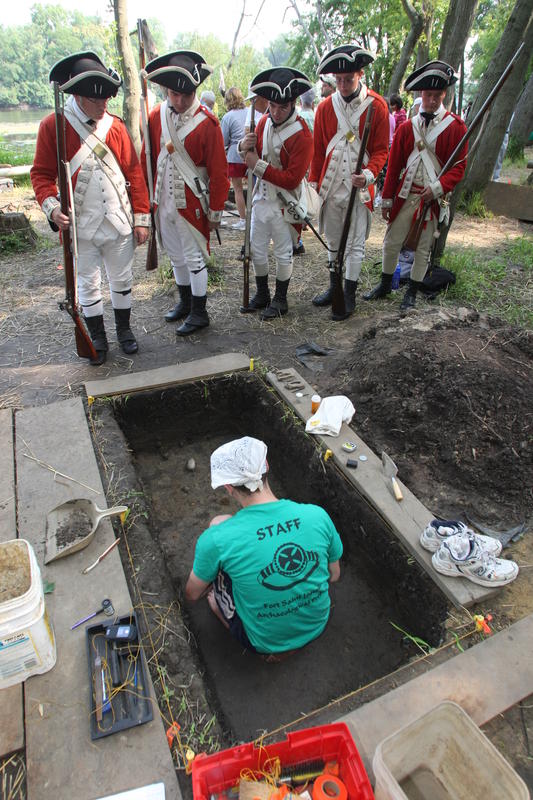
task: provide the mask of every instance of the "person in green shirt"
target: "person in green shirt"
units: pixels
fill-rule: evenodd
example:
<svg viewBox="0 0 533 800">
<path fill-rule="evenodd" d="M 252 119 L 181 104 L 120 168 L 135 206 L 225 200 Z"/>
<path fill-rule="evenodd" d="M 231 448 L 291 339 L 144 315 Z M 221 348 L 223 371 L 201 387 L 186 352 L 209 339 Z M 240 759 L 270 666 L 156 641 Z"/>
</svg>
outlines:
<svg viewBox="0 0 533 800">
<path fill-rule="evenodd" d="M 185 589 L 186 600 L 193 603 L 206 594 L 211 609 L 235 638 L 249 650 L 259 653 L 268 661 L 279 661 L 319 636 L 327 626 L 330 610 L 329 584 L 340 578 L 339 560 L 343 550 L 341 540 L 327 512 L 322 507 L 276 498 L 267 482 L 267 446 L 261 441 L 248 436 L 222 445 L 211 456 L 212 488 L 223 486 L 241 507 L 235 515 L 217 515 L 197 540 L 193 565 Z"/>
</svg>

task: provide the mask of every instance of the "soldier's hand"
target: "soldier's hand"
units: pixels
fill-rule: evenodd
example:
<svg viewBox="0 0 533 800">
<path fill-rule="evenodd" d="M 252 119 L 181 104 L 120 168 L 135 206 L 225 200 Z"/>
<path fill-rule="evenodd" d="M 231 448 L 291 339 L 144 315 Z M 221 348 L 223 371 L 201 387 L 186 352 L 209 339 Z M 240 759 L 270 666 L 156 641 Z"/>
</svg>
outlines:
<svg viewBox="0 0 533 800">
<path fill-rule="evenodd" d="M 142 245 L 147 241 L 149 234 L 149 228 L 145 227 L 136 226 L 134 229 L 134 235 L 137 245 Z"/>
<path fill-rule="evenodd" d="M 352 173 L 351 179 L 352 185 L 360 189 L 365 188 L 366 186 L 366 179 L 365 175 Z"/>
<path fill-rule="evenodd" d="M 252 150 L 256 148 L 257 141 L 257 137 L 255 133 L 248 132 L 241 141 L 240 146 L 241 153 Z"/>
<path fill-rule="evenodd" d="M 433 192 L 430 186 L 427 186 L 421 194 L 420 196 L 422 201 L 425 203 L 427 203 L 431 202 L 434 198 Z"/>
<path fill-rule="evenodd" d="M 256 164 L 259 159 L 258 153 L 254 150 L 246 153 L 244 157 L 245 162 L 249 169 L 253 170 Z"/>
<path fill-rule="evenodd" d="M 216 221 L 208 220 L 208 226 L 210 231 L 218 229 L 220 226 L 220 221 Z"/>
<path fill-rule="evenodd" d="M 62 213 L 60 206 L 58 206 L 51 212 L 51 219 L 60 230 L 67 230 L 69 227 L 70 221 L 68 216 Z"/>
</svg>

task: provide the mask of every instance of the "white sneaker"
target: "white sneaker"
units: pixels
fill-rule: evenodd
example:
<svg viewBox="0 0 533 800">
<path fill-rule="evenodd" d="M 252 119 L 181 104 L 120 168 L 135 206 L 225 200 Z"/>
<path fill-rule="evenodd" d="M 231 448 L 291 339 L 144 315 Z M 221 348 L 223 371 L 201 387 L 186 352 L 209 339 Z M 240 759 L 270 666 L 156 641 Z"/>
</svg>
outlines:
<svg viewBox="0 0 533 800">
<path fill-rule="evenodd" d="M 231 225 L 231 228 L 235 230 L 241 230 L 241 231 L 245 230 L 246 226 L 246 220 L 241 218 L 239 221 Z"/>
<path fill-rule="evenodd" d="M 518 574 L 518 565 L 512 561 L 494 557 L 482 549 L 476 537 L 468 533 L 458 533 L 448 538 L 432 556 L 432 564 L 438 572 L 449 577 L 465 577 L 477 584 L 489 587 L 506 585 L 514 580 Z"/>
<path fill-rule="evenodd" d="M 482 548 L 492 556 L 499 556 L 502 550 L 502 544 L 497 538 L 478 534 L 473 531 L 464 523 L 460 521 L 448 520 L 437 518 L 430 522 L 423 531 L 420 537 L 420 545 L 430 552 L 436 552 L 445 540 L 459 533 L 466 533 L 475 537 Z"/>
</svg>

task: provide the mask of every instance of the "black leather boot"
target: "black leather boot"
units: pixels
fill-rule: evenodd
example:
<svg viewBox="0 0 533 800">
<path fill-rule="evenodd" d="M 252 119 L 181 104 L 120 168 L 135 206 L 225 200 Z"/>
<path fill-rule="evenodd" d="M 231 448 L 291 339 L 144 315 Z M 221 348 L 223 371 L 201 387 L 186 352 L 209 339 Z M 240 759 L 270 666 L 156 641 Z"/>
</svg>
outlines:
<svg viewBox="0 0 533 800">
<path fill-rule="evenodd" d="M 192 295 L 191 304 L 191 311 L 180 326 L 176 330 L 176 334 L 180 336 L 186 336 L 191 334 L 195 331 L 209 325 L 209 318 L 206 309 L 206 304 L 207 296 L 196 296 Z"/>
<path fill-rule="evenodd" d="M 367 301 L 372 300 L 380 299 L 385 297 L 391 293 L 392 281 L 393 275 L 382 273 L 380 283 L 371 290 L 363 295 L 363 299 Z"/>
<path fill-rule="evenodd" d="M 179 285 L 177 286 L 180 298 L 179 303 L 174 306 L 174 308 L 165 314 L 165 320 L 169 322 L 174 322 L 187 316 L 191 310 L 191 298 L 192 294 L 190 285 Z"/>
<path fill-rule="evenodd" d="M 268 285 L 268 275 L 256 276 L 255 281 L 256 281 L 257 291 L 251 299 L 247 308 L 242 305 L 240 309 L 241 313 L 251 313 L 257 310 L 266 308 L 271 303 L 271 297 Z"/>
<path fill-rule="evenodd" d="M 406 313 L 414 309 L 416 305 L 416 298 L 418 289 L 420 285 L 419 282 L 410 279 L 402 301 L 400 305 L 400 311 Z"/>
<path fill-rule="evenodd" d="M 332 313 L 331 317 L 333 321 L 341 321 L 352 315 L 355 309 L 355 305 L 356 303 L 355 298 L 358 282 L 347 279 L 345 279 L 344 287 L 345 315 L 340 315 Z"/>
<path fill-rule="evenodd" d="M 96 366 L 103 364 L 106 360 L 106 356 L 108 349 L 108 344 L 104 324 L 103 314 L 98 316 L 88 317 L 84 317 L 84 319 L 90 334 L 92 342 L 97 353 L 97 359 L 90 359 L 90 364 Z"/>
<path fill-rule="evenodd" d="M 115 307 L 114 311 L 117 339 L 124 353 L 128 355 L 135 354 L 138 350 L 138 345 L 134 335 L 130 327 L 130 319 L 131 309 L 116 309 Z"/>
<path fill-rule="evenodd" d="M 336 285 L 337 275 L 334 271 L 330 271 L 330 287 L 320 294 L 315 296 L 312 300 L 313 305 L 320 307 L 327 306 L 331 305 L 334 289 Z"/>
<path fill-rule="evenodd" d="M 276 279 L 276 287 L 274 296 L 268 307 L 261 312 L 260 317 L 262 320 L 267 319 L 274 319 L 283 316 L 288 312 L 287 293 L 290 279 L 283 281 Z"/>
</svg>

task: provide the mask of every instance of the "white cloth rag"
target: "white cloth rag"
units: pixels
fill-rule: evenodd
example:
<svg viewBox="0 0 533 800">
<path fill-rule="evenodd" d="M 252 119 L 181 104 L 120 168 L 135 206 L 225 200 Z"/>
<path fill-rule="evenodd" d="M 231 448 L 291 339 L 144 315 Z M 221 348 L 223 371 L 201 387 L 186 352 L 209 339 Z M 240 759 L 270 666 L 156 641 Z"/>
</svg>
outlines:
<svg viewBox="0 0 533 800">
<path fill-rule="evenodd" d="M 355 409 L 351 401 L 345 396 L 332 396 L 323 398 L 317 411 L 308 420 L 306 424 L 306 431 L 310 433 L 327 435 L 338 436 L 343 422 L 349 423 L 355 413 Z"/>
<path fill-rule="evenodd" d="M 231 441 L 217 448 L 211 455 L 211 480 L 213 489 L 224 485 L 245 486 L 252 492 L 263 488 L 262 476 L 266 473 L 267 469 L 266 461 L 267 447 L 264 442 L 251 437 L 244 437 L 240 439 Z"/>
</svg>

